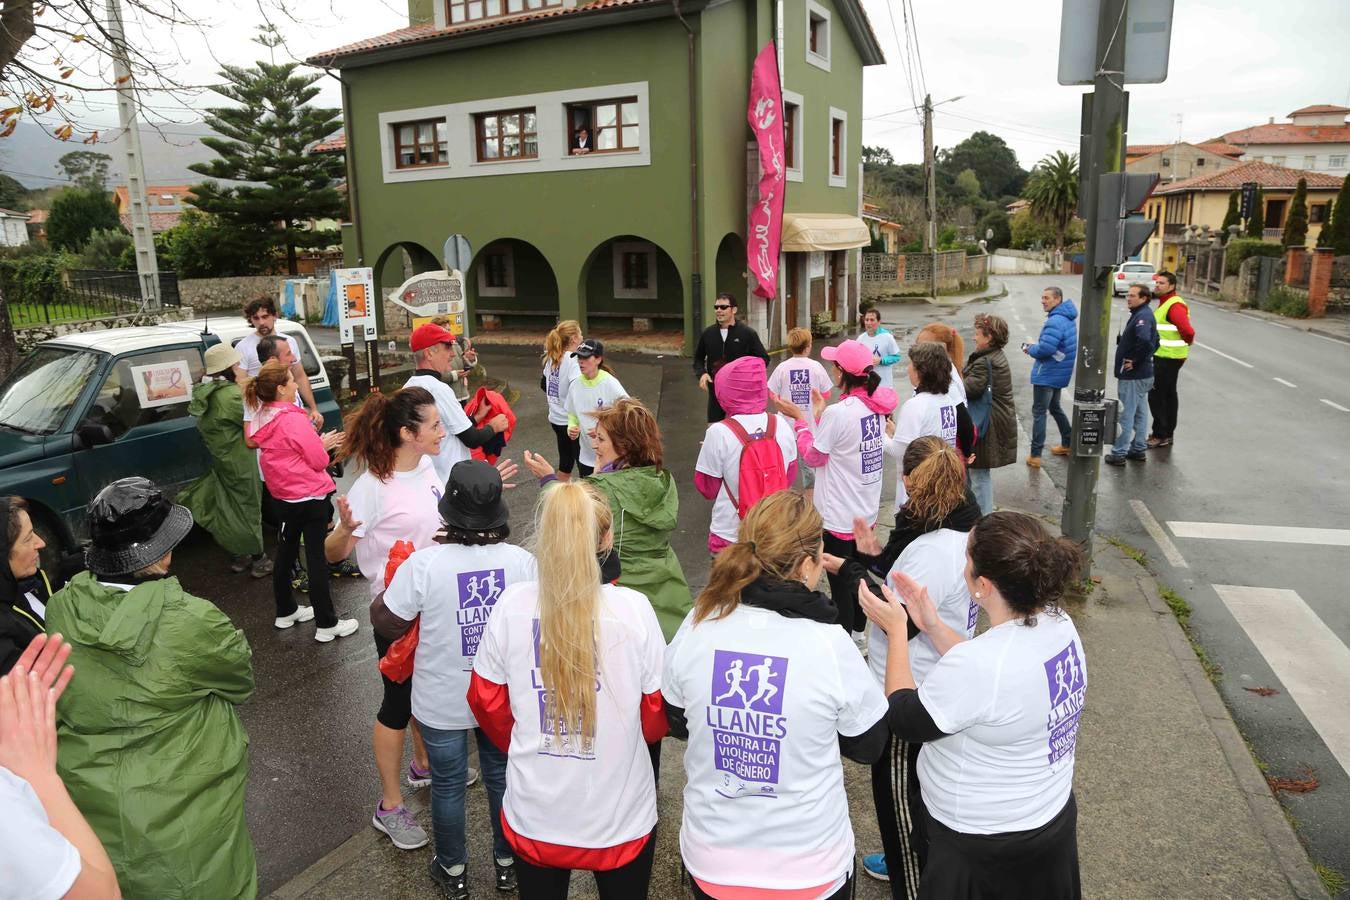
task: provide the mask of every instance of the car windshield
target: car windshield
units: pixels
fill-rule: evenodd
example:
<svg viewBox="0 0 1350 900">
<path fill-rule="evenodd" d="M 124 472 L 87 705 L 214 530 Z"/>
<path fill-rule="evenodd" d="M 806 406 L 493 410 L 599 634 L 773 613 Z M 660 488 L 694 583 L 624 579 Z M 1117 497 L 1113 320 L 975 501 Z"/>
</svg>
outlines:
<svg viewBox="0 0 1350 900">
<path fill-rule="evenodd" d="M 52 434 L 60 428 L 80 394 L 100 366 L 101 356 L 93 352 L 41 345 L 27 356 L 0 388 L 0 427 L 39 435 Z"/>
</svg>

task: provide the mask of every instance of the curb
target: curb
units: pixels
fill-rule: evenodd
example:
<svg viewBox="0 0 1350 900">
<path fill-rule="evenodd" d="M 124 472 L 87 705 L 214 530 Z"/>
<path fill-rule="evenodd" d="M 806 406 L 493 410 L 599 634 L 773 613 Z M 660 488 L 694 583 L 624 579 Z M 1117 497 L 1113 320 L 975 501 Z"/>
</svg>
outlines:
<svg viewBox="0 0 1350 900">
<path fill-rule="evenodd" d="M 1325 900 L 1329 897 L 1312 865 L 1311 860 L 1257 766 L 1226 705 L 1202 668 L 1187 637 L 1171 610 L 1161 598 L 1159 583 L 1153 574 L 1145 569 L 1132 576 L 1158 620 L 1168 646 L 1172 651 L 1247 802 L 1256 823 L 1276 859 L 1293 894 L 1302 900 Z M 1094 556 L 1102 552 L 1103 546 L 1125 563 L 1138 565 L 1099 538 L 1095 541 Z"/>
<path fill-rule="evenodd" d="M 1310 327 L 1304 330 L 1309 332 L 1326 338 L 1344 343 L 1350 343 L 1350 339 L 1343 335 L 1331 332 L 1323 329 Z"/>
</svg>

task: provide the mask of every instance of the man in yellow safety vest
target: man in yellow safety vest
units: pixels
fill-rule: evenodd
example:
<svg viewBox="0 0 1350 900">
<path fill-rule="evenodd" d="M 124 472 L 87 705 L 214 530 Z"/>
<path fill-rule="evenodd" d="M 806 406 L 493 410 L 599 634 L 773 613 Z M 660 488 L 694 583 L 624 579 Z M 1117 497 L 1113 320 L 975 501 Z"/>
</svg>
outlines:
<svg viewBox="0 0 1350 900">
<path fill-rule="evenodd" d="M 1154 384 L 1149 393 L 1149 403 L 1152 420 L 1152 432 L 1147 441 L 1148 449 L 1172 446 L 1177 423 L 1179 403 L 1177 389 L 1177 382 L 1180 370 L 1188 357 L 1190 345 L 1195 341 L 1195 331 L 1189 319 L 1188 305 L 1176 292 L 1177 283 L 1175 274 L 1169 271 L 1161 271 L 1154 276 L 1158 305 L 1154 313 L 1160 345 L 1154 355 Z"/>
</svg>

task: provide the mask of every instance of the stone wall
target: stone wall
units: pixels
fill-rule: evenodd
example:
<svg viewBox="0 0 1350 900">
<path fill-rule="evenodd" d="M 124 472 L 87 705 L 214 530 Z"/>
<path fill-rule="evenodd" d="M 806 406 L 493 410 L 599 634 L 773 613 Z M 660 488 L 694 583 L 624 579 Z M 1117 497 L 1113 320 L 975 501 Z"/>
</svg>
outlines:
<svg viewBox="0 0 1350 900">
<path fill-rule="evenodd" d="M 200 311 L 230 311 L 242 314 L 242 309 L 253 296 L 264 293 L 275 298 L 278 294 L 280 284 L 290 276 L 278 275 L 261 275 L 232 277 L 189 279 L 180 279 L 178 285 L 182 304 Z"/>
<path fill-rule="evenodd" d="M 992 254 L 990 261 L 992 274 L 1054 274 L 1059 272 L 1052 258 L 1046 253 L 1038 251 L 1022 251 L 1007 249 L 999 249 Z"/>
<path fill-rule="evenodd" d="M 167 308 L 155 313 L 133 314 L 73 322 L 42 325 L 15 329 L 16 342 L 21 353 L 25 353 L 42 341 L 68 334 L 81 333 L 106 329 L 134 326 L 160 324 L 168 322 L 187 321 L 194 319 L 194 311 L 192 307 L 184 306 L 175 308 Z"/>
</svg>

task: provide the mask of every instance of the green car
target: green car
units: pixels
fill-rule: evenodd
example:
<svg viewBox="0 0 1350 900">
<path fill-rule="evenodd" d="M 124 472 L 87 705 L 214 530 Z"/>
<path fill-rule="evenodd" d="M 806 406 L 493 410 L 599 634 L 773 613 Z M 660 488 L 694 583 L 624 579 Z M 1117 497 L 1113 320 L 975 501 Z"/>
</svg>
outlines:
<svg viewBox="0 0 1350 900">
<path fill-rule="evenodd" d="M 70 552 L 87 538 L 85 505 L 104 485 L 130 475 L 146 476 L 172 493 L 198 479 L 212 464 L 188 410 L 192 387 L 203 377 L 203 354 L 208 347 L 222 341 L 234 344 L 251 332 L 243 320 L 216 320 L 206 330 L 194 322 L 111 329 L 68 335 L 42 342 L 28 354 L 0 388 L 0 495 L 20 495 L 29 502 L 34 526 L 48 546 L 43 562 L 49 566 L 64 552 Z M 328 377 L 303 325 L 279 319 L 276 331 L 298 340 L 303 364 L 327 429 L 341 428 L 341 417 Z"/>
</svg>

